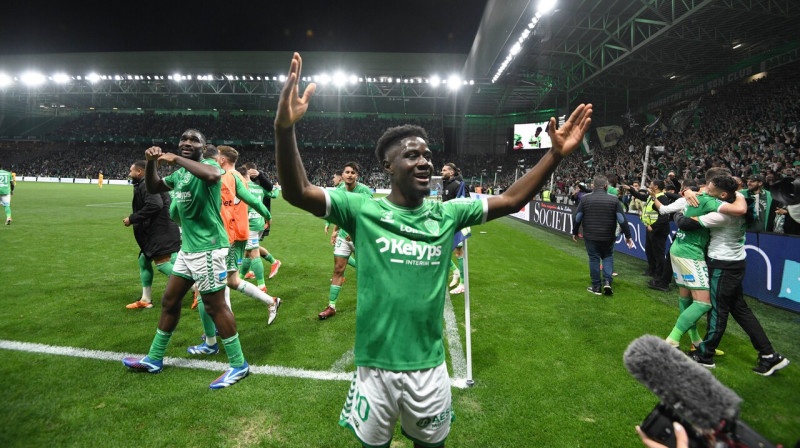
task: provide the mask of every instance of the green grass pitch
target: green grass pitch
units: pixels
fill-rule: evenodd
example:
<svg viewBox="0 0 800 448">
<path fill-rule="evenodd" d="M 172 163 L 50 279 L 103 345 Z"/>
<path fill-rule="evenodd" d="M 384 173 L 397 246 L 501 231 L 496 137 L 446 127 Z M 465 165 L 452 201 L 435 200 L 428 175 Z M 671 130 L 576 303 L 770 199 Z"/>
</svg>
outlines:
<svg viewBox="0 0 800 448">
<path fill-rule="evenodd" d="M 642 447 L 634 431 L 658 399 L 629 375 L 622 363 L 622 353 L 632 340 L 647 333 L 666 337 L 677 317 L 677 292 L 663 293 L 646 289 L 642 261 L 622 255 L 616 256 L 615 296 L 594 296 L 587 292 L 588 268 L 582 243 L 505 218 L 474 229 L 469 244 L 474 388 L 452 390 L 456 417 L 447 445 L 454 447 Z M 169 366 L 157 375 L 131 373 L 117 359 L 103 360 L 0 348 L 0 371 L 2 375 L 0 419 L 7 423 L 0 433 L 0 447 L 65 446 L 115 446 L 358 447 L 352 434 L 336 425 L 350 382 L 255 374 L 227 390 L 211 391 L 207 385 L 222 372 Z M 131 187 L 19 183 L 12 201 L 14 224 L 0 228 L 2 307 L 0 322 L 0 340 L 127 354 L 146 354 L 154 334 L 166 278 L 156 271 L 153 289 L 154 309 L 129 311 L 125 306 L 139 297 L 141 290 L 136 259 L 138 251 L 130 229 L 121 220 L 130 213 Z M 283 264 L 279 274 L 267 283 L 269 293 L 284 299 L 277 321 L 267 328 L 265 306 L 234 291 L 231 298 L 245 355 L 250 364 L 317 371 L 353 371 L 347 352 L 353 347 L 356 275 L 349 267 L 335 318 L 319 322 L 316 316 L 326 305 L 333 264 L 329 239 L 324 233 L 324 222 L 280 200 L 273 201 L 273 232 L 263 243 Z M 772 441 L 792 447 L 800 436 L 800 316 L 750 301 L 777 350 L 794 363 L 768 379 L 751 373 L 757 356 L 743 332 L 731 321 L 713 375 L 742 397 L 741 418 Z M 166 353 L 168 357 L 190 359 L 185 347 L 199 343 L 202 328 L 188 296 L 184 302 L 182 319 Z M 463 295 L 452 298 L 462 345 L 465 337 Z M 413 446 L 397 429 L 392 447 Z M 226 362 L 223 352 L 211 359 Z"/>
</svg>

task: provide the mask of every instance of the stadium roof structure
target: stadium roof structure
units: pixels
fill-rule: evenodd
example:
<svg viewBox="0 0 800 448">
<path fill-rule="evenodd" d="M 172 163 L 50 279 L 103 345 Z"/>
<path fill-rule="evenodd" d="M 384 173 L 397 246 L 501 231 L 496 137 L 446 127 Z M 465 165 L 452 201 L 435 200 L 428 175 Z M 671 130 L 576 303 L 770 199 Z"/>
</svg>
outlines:
<svg viewBox="0 0 800 448">
<path fill-rule="evenodd" d="M 469 54 L 318 52 L 304 52 L 304 76 L 315 77 L 319 87 L 311 110 L 329 112 L 500 116 L 553 109 L 563 112 L 578 102 L 594 102 L 596 113 L 614 114 L 642 110 L 652 99 L 681 86 L 688 86 L 788 47 L 799 48 L 795 26 L 800 19 L 800 1 L 790 0 L 558 0 L 553 11 L 540 15 L 531 26 L 540 2 L 532 0 L 488 0 Z M 17 114 L 67 109 L 222 110 L 264 111 L 275 108 L 291 54 L 287 51 L 277 52 L 213 52 L 74 53 L 25 55 L 0 55 L 0 113 Z M 23 84 L 23 71 L 36 70 L 46 75 L 37 85 Z"/>
</svg>

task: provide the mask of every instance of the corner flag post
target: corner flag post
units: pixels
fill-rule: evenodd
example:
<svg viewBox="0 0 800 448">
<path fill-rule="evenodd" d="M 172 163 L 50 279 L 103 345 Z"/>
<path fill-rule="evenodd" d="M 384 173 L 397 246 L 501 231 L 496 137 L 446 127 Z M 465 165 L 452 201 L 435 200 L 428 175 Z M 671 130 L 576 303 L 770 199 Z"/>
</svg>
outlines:
<svg viewBox="0 0 800 448">
<path fill-rule="evenodd" d="M 471 339 L 470 309 L 469 278 L 467 240 L 466 238 L 464 241 L 464 273 L 465 299 L 465 313 L 466 349 L 467 374 L 466 385 L 471 388 L 474 384 L 472 373 Z"/>
</svg>

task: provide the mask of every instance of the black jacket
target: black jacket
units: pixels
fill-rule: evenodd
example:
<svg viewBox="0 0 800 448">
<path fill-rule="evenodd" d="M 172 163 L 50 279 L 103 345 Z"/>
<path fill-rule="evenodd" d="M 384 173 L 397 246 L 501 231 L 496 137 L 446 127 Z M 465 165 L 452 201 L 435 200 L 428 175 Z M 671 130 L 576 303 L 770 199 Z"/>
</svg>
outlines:
<svg viewBox="0 0 800 448">
<path fill-rule="evenodd" d="M 169 215 L 170 197 L 168 193 L 150 194 L 146 191 L 145 181 L 134 181 L 134 193 L 132 203 L 133 212 L 129 217 L 137 243 L 145 256 L 152 259 L 158 256 L 170 254 L 179 250 L 181 245 L 181 236 L 177 225 L 171 220 Z"/>
<path fill-rule="evenodd" d="M 592 193 L 587 194 L 582 197 L 573 217 L 573 234 L 578 235 L 580 226 L 583 226 L 583 239 L 597 241 L 612 241 L 616 239 L 617 212 L 625 218 L 622 205 L 616 196 L 611 195 L 601 190 L 596 190 Z M 626 219 L 620 226 L 626 238 L 632 237 Z"/>
<path fill-rule="evenodd" d="M 442 186 L 442 203 L 450 200 L 456 198 L 461 185 L 463 182 L 463 178 L 460 176 L 455 176 L 445 181 L 443 179 Z M 470 197 L 468 190 L 465 187 L 465 197 Z"/>
</svg>

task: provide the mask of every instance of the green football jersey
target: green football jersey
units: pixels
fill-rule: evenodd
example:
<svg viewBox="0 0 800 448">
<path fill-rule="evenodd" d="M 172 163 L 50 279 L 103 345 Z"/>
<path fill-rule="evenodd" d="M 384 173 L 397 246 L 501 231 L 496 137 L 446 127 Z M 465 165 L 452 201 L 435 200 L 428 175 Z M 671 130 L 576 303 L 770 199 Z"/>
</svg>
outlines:
<svg viewBox="0 0 800 448">
<path fill-rule="evenodd" d="M 215 249 L 229 247 L 227 234 L 223 225 L 221 215 L 221 181 L 211 186 L 182 167 L 162 180 L 173 190 L 173 198 L 172 203 L 175 207 L 172 212 L 176 221 L 182 224 L 182 241 L 181 250 L 188 253 L 209 251 Z M 206 159 L 200 163 L 214 166 L 222 172 L 221 168 L 214 160 Z"/>
<path fill-rule="evenodd" d="M 248 207 L 249 230 L 254 231 L 263 231 L 266 222 L 264 217 L 251 207 Z M 265 196 L 266 192 L 260 185 L 252 181 L 248 181 L 247 184 L 250 194 L 262 204 Z"/>
<path fill-rule="evenodd" d="M 453 245 L 454 233 L 464 227 L 484 223 L 489 206 L 485 199 L 459 198 L 444 203 L 426 200 L 418 207 L 411 209 L 394 205 L 385 198 L 372 199 L 363 194 L 351 194 L 339 189 L 325 192 L 328 204 L 325 218 L 345 229 L 353 236 L 358 260 L 357 271 L 358 279 L 355 352 L 355 365 L 397 371 L 406 371 L 432 368 L 444 362 L 443 317 L 447 279 Z"/>
<path fill-rule="evenodd" d="M 371 189 L 367 186 L 357 181 L 353 191 L 347 191 L 345 182 L 341 182 L 337 188 L 349 193 L 356 194 L 361 194 L 372 198 L 373 196 Z M 339 237 L 345 238 L 350 234 L 340 227 L 339 232 Z"/>
<path fill-rule="evenodd" d="M 703 228 L 696 230 L 688 231 L 678 230 L 670 250 L 671 254 L 681 258 L 696 260 L 705 260 L 705 253 L 710 237 L 709 229 Z M 697 195 L 699 203 L 698 207 L 685 206 L 683 212 L 686 217 L 698 217 L 711 212 L 717 212 L 723 203 L 720 200 L 705 194 Z"/>
<path fill-rule="evenodd" d="M 0 196 L 7 195 L 11 194 L 11 185 L 12 177 L 10 172 L 4 170 L 0 170 Z"/>
</svg>

